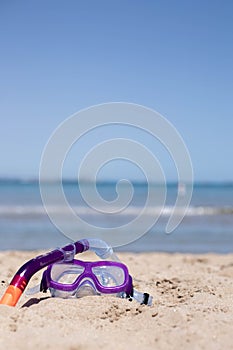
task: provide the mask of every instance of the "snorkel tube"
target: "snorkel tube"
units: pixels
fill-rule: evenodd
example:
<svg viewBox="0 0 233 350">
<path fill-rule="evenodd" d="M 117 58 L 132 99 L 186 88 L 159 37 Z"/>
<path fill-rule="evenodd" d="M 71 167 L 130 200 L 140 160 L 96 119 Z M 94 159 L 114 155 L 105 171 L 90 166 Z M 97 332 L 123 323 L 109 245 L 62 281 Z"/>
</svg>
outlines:
<svg viewBox="0 0 233 350">
<path fill-rule="evenodd" d="M 118 260 L 118 259 L 113 252 L 112 248 L 105 242 L 101 240 L 97 239 L 83 239 L 85 240 L 78 241 L 74 243 L 71 243 L 62 248 L 58 248 L 48 253 L 46 253 L 30 260 L 20 267 L 11 281 L 3 296 L 0 301 L 0 304 L 3 304 L 11 306 L 15 306 L 28 284 L 32 276 L 39 271 L 53 263 L 60 262 L 67 258 L 68 255 L 74 256 L 76 254 L 81 253 L 87 250 L 94 251 L 100 258 L 105 259 L 109 258 L 111 256 L 112 260 Z"/>
<path fill-rule="evenodd" d="M 0 304 L 15 306 L 28 284 L 32 276 L 39 271 L 44 268 L 52 264 L 59 262 L 68 261 L 72 261 L 75 255 L 83 252 L 89 250 L 95 252 L 97 256 L 102 259 L 106 259 L 110 258 L 112 261 L 116 261 L 120 262 L 119 258 L 116 255 L 113 251 L 112 247 L 105 242 L 99 239 L 84 239 L 67 245 L 62 248 L 58 248 L 50 252 L 36 257 L 30 260 L 20 267 L 11 281 L 3 296 L 0 301 Z M 142 304 L 146 304 L 150 306 L 152 303 L 152 297 L 147 293 L 141 293 L 137 291 L 133 287 L 131 295 L 122 295 L 122 297 L 126 297 L 130 300 L 134 299 Z M 130 275 L 131 281 L 132 279 Z"/>
<path fill-rule="evenodd" d="M 81 242 L 77 241 L 77 242 L 70 244 L 66 245 L 65 247 L 56 249 L 48 253 L 41 255 L 37 256 L 37 257 L 30 260 L 23 265 L 16 273 L 11 282 L 0 301 L 0 304 L 3 304 L 11 306 L 15 306 L 30 280 L 33 275 L 45 267 L 56 262 L 63 261 L 66 255 L 74 251 L 75 247 L 75 254 L 80 253 L 84 251 L 89 249 L 88 241 L 85 241 L 85 245 Z"/>
</svg>

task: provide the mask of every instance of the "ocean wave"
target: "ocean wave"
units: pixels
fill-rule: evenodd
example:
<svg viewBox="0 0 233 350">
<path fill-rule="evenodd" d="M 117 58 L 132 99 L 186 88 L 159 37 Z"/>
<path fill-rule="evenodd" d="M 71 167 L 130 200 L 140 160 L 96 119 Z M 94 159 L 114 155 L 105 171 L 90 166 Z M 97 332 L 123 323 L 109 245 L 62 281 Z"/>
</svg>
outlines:
<svg viewBox="0 0 233 350">
<path fill-rule="evenodd" d="M 135 206 L 129 206 L 122 210 L 122 208 L 115 208 L 115 214 L 108 214 L 108 210 L 107 207 L 103 208 L 99 208 L 99 212 L 87 206 L 75 206 L 71 208 L 76 214 L 81 216 L 96 215 L 107 215 L 132 216 L 134 217 L 139 216 L 143 209 L 143 215 L 157 215 L 159 214 L 164 217 L 169 216 L 172 214 L 174 208 L 173 206 L 157 207 L 148 207 L 144 210 L 145 207 Z M 47 216 L 47 213 L 45 209 L 42 205 L 24 206 L 12 206 L 0 206 L 0 218 L 4 218 L 43 217 Z M 186 216 L 198 216 L 225 215 L 229 215 L 233 214 L 233 207 L 222 207 L 200 206 L 190 206 L 186 211 Z M 66 216 L 69 210 L 69 207 L 54 206 L 49 208 L 49 211 L 55 214 L 62 215 Z M 183 213 L 183 208 L 176 208 L 176 213 L 179 214 Z M 113 211 L 111 206 L 111 212 Z"/>
</svg>

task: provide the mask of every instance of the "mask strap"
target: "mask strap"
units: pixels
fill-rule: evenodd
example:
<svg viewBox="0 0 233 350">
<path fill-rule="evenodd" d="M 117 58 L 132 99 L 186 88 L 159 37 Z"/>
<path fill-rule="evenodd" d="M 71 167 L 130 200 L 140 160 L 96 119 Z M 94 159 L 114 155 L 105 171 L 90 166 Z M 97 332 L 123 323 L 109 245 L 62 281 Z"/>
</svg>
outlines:
<svg viewBox="0 0 233 350">
<path fill-rule="evenodd" d="M 152 304 L 153 297 L 147 293 L 143 293 L 136 291 L 138 290 L 133 289 L 133 293 L 132 293 L 131 297 L 141 304 L 145 304 L 146 305 L 151 306 Z"/>
<path fill-rule="evenodd" d="M 29 288 L 26 289 L 25 294 L 27 296 L 36 294 L 40 292 L 40 284 L 37 285 L 33 287 Z"/>
<path fill-rule="evenodd" d="M 123 298 L 127 298 L 130 301 L 132 301 L 133 298 L 135 300 L 142 305 L 144 304 L 145 305 L 151 306 L 152 304 L 153 297 L 147 293 L 143 293 L 136 291 L 138 290 L 133 289 L 131 293 L 130 294 L 124 293 L 121 294 L 122 299 Z"/>
</svg>

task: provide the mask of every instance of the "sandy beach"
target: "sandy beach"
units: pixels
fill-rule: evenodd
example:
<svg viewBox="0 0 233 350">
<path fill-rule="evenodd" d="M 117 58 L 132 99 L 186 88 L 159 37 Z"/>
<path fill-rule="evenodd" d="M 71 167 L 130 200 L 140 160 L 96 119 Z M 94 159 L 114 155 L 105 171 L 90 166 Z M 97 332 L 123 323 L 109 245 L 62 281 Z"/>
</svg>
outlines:
<svg viewBox="0 0 233 350">
<path fill-rule="evenodd" d="M 232 333 L 233 315 L 233 255 L 218 255 L 212 254 L 198 255 L 154 253 L 137 254 L 133 253 L 123 253 L 119 255 L 122 261 L 128 265 L 130 272 L 135 280 L 135 286 L 139 291 L 148 292 L 153 295 L 153 306 L 149 307 L 115 297 L 89 296 L 81 299 L 69 300 L 54 298 L 42 293 L 31 296 L 23 295 L 16 307 L 0 305 L 0 349 L 12 348 L 25 350 L 34 348 L 59 349 L 156 349 L 233 349 Z M 1 296 L 15 272 L 25 261 L 39 254 L 39 252 L 26 252 L 15 251 L 0 253 L 0 273 L 1 279 L 0 292 Z M 36 284 L 41 276 L 37 275 L 30 285 Z"/>
</svg>

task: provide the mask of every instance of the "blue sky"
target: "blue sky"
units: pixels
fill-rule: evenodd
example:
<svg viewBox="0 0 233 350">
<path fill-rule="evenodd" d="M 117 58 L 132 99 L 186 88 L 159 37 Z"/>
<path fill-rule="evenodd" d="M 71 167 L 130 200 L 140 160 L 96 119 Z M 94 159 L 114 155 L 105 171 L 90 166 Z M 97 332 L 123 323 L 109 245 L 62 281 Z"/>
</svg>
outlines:
<svg viewBox="0 0 233 350">
<path fill-rule="evenodd" d="M 122 101 L 141 104 L 156 110 L 172 122 L 183 137 L 190 152 L 193 164 L 195 179 L 199 181 L 220 181 L 233 180 L 233 164 L 231 160 L 233 145 L 233 2 L 229 0 L 219 1 L 188 0 L 132 1 L 127 0 L 109 1 L 47 0 L 18 2 L 20 1 L 0 1 L 0 118 L 1 122 L 0 135 L 0 176 L 37 177 L 42 150 L 50 135 L 60 122 L 79 110 L 100 103 L 112 101 Z M 126 163 L 121 166 L 122 172 L 117 173 L 114 164 L 107 169 L 105 176 L 110 177 L 123 175 L 133 177 L 139 175 Z M 175 168 L 165 160 L 164 165 L 169 179 L 175 178 Z M 67 166 L 66 176 L 75 177 L 73 165 Z M 122 130 L 124 136 L 134 137 L 132 130 Z M 145 135 L 139 135 L 140 141 L 145 144 L 150 143 Z M 88 149 L 88 141 L 79 146 Z M 108 129 L 105 136 L 112 136 Z"/>
</svg>

